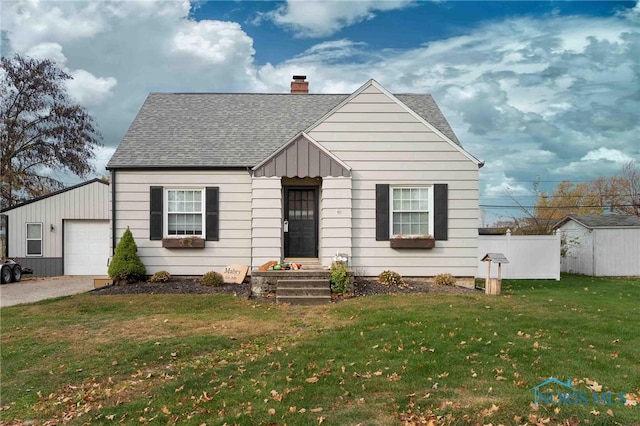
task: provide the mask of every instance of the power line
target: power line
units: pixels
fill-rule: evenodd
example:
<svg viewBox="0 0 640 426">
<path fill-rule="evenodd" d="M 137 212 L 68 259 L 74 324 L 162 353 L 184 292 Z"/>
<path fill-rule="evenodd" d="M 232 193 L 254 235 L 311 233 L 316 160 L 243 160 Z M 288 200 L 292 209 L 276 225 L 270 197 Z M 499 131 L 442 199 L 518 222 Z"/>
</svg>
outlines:
<svg viewBox="0 0 640 426">
<path fill-rule="evenodd" d="M 530 209 L 570 209 L 593 208 L 606 208 L 611 207 L 606 205 L 580 205 L 558 206 L 533 206 L 511 205 L 488 205 L 480 204 L 479 206 L 483 208 L 507 208 Z M 637 207 L 633 204 L 621 204 L 623 205 L 616 204 L 614 207 L 618 208 L 623 207 Z"/>
</svg>

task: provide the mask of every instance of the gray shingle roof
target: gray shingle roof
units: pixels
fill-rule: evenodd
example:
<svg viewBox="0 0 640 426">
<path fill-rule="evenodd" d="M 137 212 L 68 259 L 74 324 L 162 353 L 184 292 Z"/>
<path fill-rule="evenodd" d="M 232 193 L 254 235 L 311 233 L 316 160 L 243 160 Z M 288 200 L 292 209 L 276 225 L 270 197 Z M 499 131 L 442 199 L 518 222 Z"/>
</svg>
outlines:
<svg viewBox="0 0 640 426">
<path fill-rule="evenodd" d="M 237 93 L 152 93 L 148 97 L 107 165 L 108 169 L 125 168 L 180 168 L 253 167 L 300 132 L 306 129 L 347 98 L 350 94 L 259 94 Z M 401 94 L 397 98 L 458 145 L 458 140 L 431 96 L 427 94 Z"/>
<path fill-rule="evenodd" d="M 588 214 L 584 215 L 570 215 L 560 221 L 559 225 L 565 223 L 568 219 L 572 219 L 582 224 L 588 228 L 624 227 L 640 227 L 640 217 L 631 215 L 611 214 L 600 215 L 594 214 Z"/>
</svg>

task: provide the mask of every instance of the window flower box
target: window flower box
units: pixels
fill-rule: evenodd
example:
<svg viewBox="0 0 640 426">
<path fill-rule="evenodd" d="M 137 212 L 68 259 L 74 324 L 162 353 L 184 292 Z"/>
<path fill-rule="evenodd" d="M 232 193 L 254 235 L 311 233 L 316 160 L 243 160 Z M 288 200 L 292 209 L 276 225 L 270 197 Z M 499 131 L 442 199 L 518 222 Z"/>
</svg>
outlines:
<svg viewBox="0 0 640 426">
<path fill-rule="evenodd" d="M 406 238 L 395 237 L 390 239 L 390 247 L 396 249 L 431 249 L 435 247 L 435 239 L 428 237 Z"/>
<path fill-rule="evenodd" d="M 165 248 L 205 248 L 205 239 L 198 237 L 186 237 L 184 238 L 162 238 L 162 246 Z"/>
</svg>

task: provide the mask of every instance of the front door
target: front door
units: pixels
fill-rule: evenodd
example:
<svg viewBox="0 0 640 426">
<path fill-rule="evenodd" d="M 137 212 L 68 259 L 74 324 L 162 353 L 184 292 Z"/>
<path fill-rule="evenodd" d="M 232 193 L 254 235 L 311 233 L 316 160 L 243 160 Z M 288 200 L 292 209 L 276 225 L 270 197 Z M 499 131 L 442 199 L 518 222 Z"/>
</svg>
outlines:
<svg viewBox="0 0 640 426">
<path fill-rule="evenodd" d="M 286 258 L 307 257 L 318 257 L 318 252 L 317 233 L 318 227 L 318 188 L 300 187 L 285 187 L 284 202 L 284 254 Z"/>
</svg>

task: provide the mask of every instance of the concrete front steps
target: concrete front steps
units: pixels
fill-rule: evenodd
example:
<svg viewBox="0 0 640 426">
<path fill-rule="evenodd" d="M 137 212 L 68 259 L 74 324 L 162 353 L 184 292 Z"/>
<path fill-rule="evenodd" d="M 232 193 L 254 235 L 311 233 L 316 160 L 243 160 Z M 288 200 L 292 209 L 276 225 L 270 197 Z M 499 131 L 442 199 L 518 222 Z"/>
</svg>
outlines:
<svg viewBox="0 0 640 426">
<path fill-rule="evenodd" d="M 330 271 L 315 263 L 303 263 L 303 268 L 299 270 L 280 270 L 252 271 L 251 282 L 252 295 L 256 297 L 266 297 L 270 294 L 275 294 L 277 303 L 286 303 L 294 305 L 315 305 L 328 303 L 331 301 L 330 276 Z"/>
<path fill-rule="evenodd" d="M 283 278 L 277 280 L 276 299 L 276 303 L 288 303 L 294 305 L 319 305 L 331 302 L 331 293 L 329 279 L 313 278 Z"/>
</svg>

